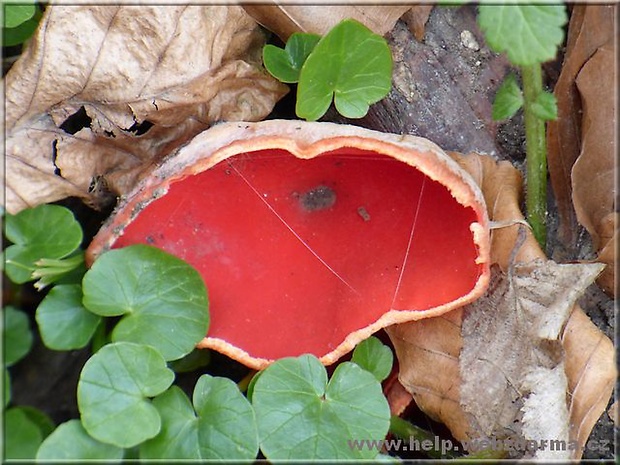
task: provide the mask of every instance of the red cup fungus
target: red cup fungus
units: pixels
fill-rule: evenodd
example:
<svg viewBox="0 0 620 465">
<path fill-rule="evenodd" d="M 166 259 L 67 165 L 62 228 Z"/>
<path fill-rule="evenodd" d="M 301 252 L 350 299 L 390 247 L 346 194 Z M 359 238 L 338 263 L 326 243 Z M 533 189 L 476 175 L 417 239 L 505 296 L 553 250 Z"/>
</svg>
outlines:
<svg viewBox="0 0 620 465">
<path fill-rule="evenodd" d="M 254 123 L 223 123 L 204 131 L 152 169 L 120 204 L 86 251 L 89 264 L 106 250 L 138 243 L 155 245 L 191 263 L 201 274 L 209 290 L 211 325 L 208 334 L 198 346 L 215 349 L 257 370 L 282 357 L 312 353 L 326 365 L 334 362 L 374 332 L 389 325 L 436 316 L 475 300 L 487 289 L 489 275 L 489 225 L 483 197 L 474 181 L 441 149 L 426 139 L 377 132 L 349 125 L 275 120 Z"/>
</svg>

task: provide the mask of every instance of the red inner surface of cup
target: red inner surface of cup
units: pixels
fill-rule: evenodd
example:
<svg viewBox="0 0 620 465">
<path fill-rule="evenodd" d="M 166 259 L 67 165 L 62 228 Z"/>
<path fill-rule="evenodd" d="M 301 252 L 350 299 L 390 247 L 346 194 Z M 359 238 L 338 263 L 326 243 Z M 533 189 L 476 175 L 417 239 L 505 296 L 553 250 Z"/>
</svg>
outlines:
<svg viewBox="0 0 620 465">
<path fill-rule="evenodd" d="M 388 310 L 423 310 L 445 304 L 471 291 L 483 269 L 475 263 L 477 252 L 469 226 L 477 219 L 474 210 L 458 203 L 445 187 L 403 162 L 387 156 L 348 147 L 304 161 L 283 150 L 267 150 L 236 155 L 203 172 L 172 183 L 167 194 L 146 206 L 115 242 L 114 248 L 137 243 L 152 244 L 190 262 L 201 274 L 209 291 L 211 324 L 208 335 L 226 341 L 248 352 L 253 357 L 271 359 L 308 353 L 322 356 L 336 348 L 350 332 L 369 326 Z"/>
</svg>

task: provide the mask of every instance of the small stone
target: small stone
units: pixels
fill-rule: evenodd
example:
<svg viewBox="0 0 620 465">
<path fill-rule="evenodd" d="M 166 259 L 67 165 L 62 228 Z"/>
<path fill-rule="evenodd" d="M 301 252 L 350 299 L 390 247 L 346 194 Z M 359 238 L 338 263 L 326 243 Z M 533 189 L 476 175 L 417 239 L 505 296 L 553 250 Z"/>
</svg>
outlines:
<svg viewBox="0 0 620 465">
<path fill-rule="evenodd" d="M 480 50 L 480 47 L 475 37 L 471 31 L 467 30 L 463 30 L 460 35 L 461 43 L 463 46 L 471 50 L 476 51 Z"/>
</svg>

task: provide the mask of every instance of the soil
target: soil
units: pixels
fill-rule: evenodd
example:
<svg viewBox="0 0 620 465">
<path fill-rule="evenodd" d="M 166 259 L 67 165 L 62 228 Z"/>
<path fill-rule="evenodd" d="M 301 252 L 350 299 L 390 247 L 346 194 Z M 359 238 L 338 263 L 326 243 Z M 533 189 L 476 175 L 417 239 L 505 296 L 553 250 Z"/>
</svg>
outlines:
<svg viewBox="0 0 620 465">
<path fill-rule="evenodd" d="M 402 21 L 387 35 L 395 60 L 393 88 L 388 97 L 372 107 L 368 115 L 360 120 L 346 120 L 331 110 L 322 120 L 347 123 L 388 132 L 422 136 L 434 141 L 444 149 L 467 153 L 473 151 L 490 154 L 496 158 L 509 160 L 523 172 L 525 147 L 522 114 L 500 125 L 491 120 L 491 102 L 503 78 L 511 69 L 505 58 L 489 51 L 476 24 L 476 11 L 474 5 L 457 8 L 434 8 L 426 26 L 424 42 L 418 42 Z M 32 351 L 26 358 L 11 369 L 13 405 L 31 405 L 45 411 L 57 424 L 78 416 L 75 394 L 79 372 L 89 355 L 88 350 L 56 352 L 45 349 L 38 338 Z M 557 240 L 557 217 L 551 189 L 549 185 L 549 209 L 548 256 L 560 262 L 593 258 L 591 239 L 584 230 L 580 230 L 578 243 L 566 245 Z M 585 311 L 599 328 L 612 339 L 615 332 L 615 302 L 594 284 L 579 301 Z M 73 198 L 60 203 L 70 207 L 85 227 L 85 246 L 110 211 L 95 213 Z M 237 382 L 248 373 L 246 368 L 217 354 L 213 354 L 212 362 L 205 371 L 215 375 L 229 376 Z M 38 302 L 42 296 L 28 286 L 24 287 L 19 295 L 12 293 L 15 289 L 5 282 L 4 297 L 23 307 L 33 316 Z M 327 208 L 336 200 L 330 196 L 331 189 L 322 186 L 304 195 L 302 201 L 306 209 Z M 607 414 L 603 414 L 591 435 L 593 440 L 613 440 L 614 426 Z M 270 118 L 294 118 L 294 90 L 279 103 Z M 442 428 L 416 410 L 408 418 L 424 428 Z M 603 450 L 589 450 L 583 456 L 587 459 L 613 459 L 613 446 Z M 552 86 L 562 62 L 558 60 L 545 68 L 548 85 Z M 195 375 L 187 374 L 180 376 L 181 383 L 190 391 Z M 359 211 L 363 219 L 368 212 Z"/>
</svg>

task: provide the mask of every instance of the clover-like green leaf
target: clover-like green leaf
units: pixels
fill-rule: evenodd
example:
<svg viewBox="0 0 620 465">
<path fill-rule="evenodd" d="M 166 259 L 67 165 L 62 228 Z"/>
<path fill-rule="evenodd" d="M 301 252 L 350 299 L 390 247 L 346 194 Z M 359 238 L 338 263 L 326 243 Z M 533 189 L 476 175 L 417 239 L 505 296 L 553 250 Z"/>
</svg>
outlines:
<svg viewBox="0 0 620 465">
<path fill-rule="evenodd" d="M 207 290 L 199 273 L 186 262 L 155 247 L 139 244 L 107 252 L 97 259 L 83 279 L 84 306 L 92 312 L 102 316 L 124 315 L 112 332 L 112 341 L 128 341 L 150 345 L 158 349 L 166 360 L 176 360 L 191 352 L 196 344 L 205 336 L 209 323 Z"/>
<path fill-rule="evenodd" d="M 4 414 L 4 459 L 33 459 L 36 455 L 38 449 L 43 440 L 43 434 L 36 422 L 31 419 L 20 407 L 15 407 L 7 410 Z"/>
<path fill-rule="evenodd" d="M 140 450 L 140 458 L 232 460 L 251 460 L 256 457 L 258 450 L 258 436 L 254 414 L 252 407 L 233 382 L 226 378 L 219 378 L 203 375 L 199 379 L 194 390 L 193 405 L 179 387 L 174 386 L 153 401 L 162 418 L 162 429 L 157 436 L 141 445 Z"/>
<path fill-rule="evenodd" d="M 287 83 L 294 83 L 298 82 L 301 69 L 308 56 L 317 44 L 321 37 L 316 34 L 298 32 L 291 35 L 288 40 L 284 49 L 268 44 L 263 49 L 263 60 L 265 68 L 276 78 L 282 82 Z"/>
<path fill-rule="evenodd" d="M 344 116 L 350 118 L 360 118 L 366 115 L 370 104 L 377 102 L 387 95 L 391 87 L 392 59 L 389 47 L 384 38 L 376 34 L 357 21 L 350 19 L 339 23 L 320 40 L 308 57 L 301 69 L 297 94 L 296 112 L 299 117 L 308 120 L 316 120 L 323 116 L 329 107 L 333 97 L 336 109 Z"/>
<path fill-rule="evenodd" d="M 6 248 L 5 254 L 6 274 L 13 282 L 21 284 L 34 279 L 32 274 L 37 268 L 36 262 L 42 259 L 60 259 L 66 257 L 78 249 L 82 240 L 82 229 L 70 210 L 60 206 L 43 204 L 33 208 L 23 210 L 15 215 L 6 214 L 5 224 L 6 238 L 14 244 Z"/>
<path fill-rule="evenodd" d="M 201 459 L 198 444 L 198 436 L 197 417 L 190 401 L 183 391 L 177 386 L 171 386 L 168 390 L 154 399 L 153 404 L 158 411 L 162 421 L 161 430 L 157 435 L 139 446 L 140 459 Z"/>
<path fill-rule="evenodd" d="M 11 306 L 8 306 L 3 309 L 4 319 L 4 360 L 5 366 L 10 366 L 16 363 L 20 360 L 30 351 L 33 341 L 33 337 L 30 329 L 30 325 L 28 317 L 24 312 Z"/>
<path fill-rule="evenodd" d="M 505 52 L 512 63 L 516 65 L 530 65 L 551 60 L 556 56 L 558 46 L 564 41 L 564 32 L 563 27 L 567 21 L 567 14 L 565 5 L 530 5 L 514 3 L 510 4 L 479 5 L 478 23 L 490 48 L 497 52 Z"/>
<path fill-rule="evenodd" d="M 102 318 L 87 310 L 82 304 L 82 289 L 80 285 L 57 285 L 51 289 L 48 294 L 39 305 L 36 312 L 36 318 L 43 341 L 46 346 L 54 350 L 72 350 L 84 347 L 88 344 Z"/>
<path fill-rule="evenodd" d="M 12 28 L 2 28 L 2 45 L 6 47 L 21 44 L 31 37 L 36 29 L 40 21 L 41 13 L 37 10 L 32 18 Z"/>
<path fill-rule="evenodd" d="M 228 378 L 214 377 L 203 374 L 196 384 L 193 395 L 193 402 L 199 415 L 198 437 L 201 454 L 203 458 L 250 460 L 255 458 L 258 452 L 258 434 L 254 411 L 251 405 L 238 389 L 237 385 Z"/>
<path fill-rule="evenodd" d="M 393 352 L 389 347 L 381 342 L 378 338 L 371 336 L 357 345 L 353 353 L 351 361 L 374 375 L 376 379 L 380 382 L 387 378 L 391 371 L 393 363 Z"/>
<path fill-rule="evenodd" d="M 14 28 L 25 22 L 34 16 L 36 9 L 35 4 L 25 2 L 18 4 L 7 4 L 3 5 L 4 11 L 4 28 Z"/>
<path fill-rule="evenodd" d="M 353 459 L 374 459 L 379 451 L 351 447 L 351 441 L 357 439 L 383 439 L 388 431 L 390 419 L 389 406 L 382 392 L 380 384 L 372 374 L 353 363 L 345 362 L 337 367 L 328 384 L 326 370 L 315 356 L 305 355 L 295 358 L 285 358 L 277 361 L 267 368 L 256 382 L 253 390 L 252 399 L 259 429 L 261 450 L 268 460 Z"/>
<path fill-rule="evenodd" d="M 492 109 L 492 117 L 494 121 L 499 121 L 511 118 L 523 105 L 523 95 L 515 76 L 512 72 L 504 80 L 496 94 Z"/>
<path fill-rule="evenodd" d="M 118 447 L 100 442 L 89 436 L 78 419 L 74 419 L 66 422 L 58 426 L 42 443 L 36 455 L 38 461 L 81 460 L 82 461 L 93 460 L 119 460 L 123 458 L 124 450 Z"/>
<path fill-rule="evenodd" d="M 545 91 L 540 93 L 539 93 L 536 99 L 533 103 L 532 108 L 533 113 L 539 118 L 544 121 L 553 120 L 557 119 L 558 114 L 556 97 L 551 93 Z"/>
<path fill-rule="evenodd" d="M 166 367 L 166 362 L 157 350 L 149 346 L 126 342 L 119 342 L 104 346 L 85 363 L 78 382 L 77 397 L 82 423 L 89 435 L 102 442 L 125 448 L 132 447 L 159 434 L 161 423 L 160 415 L 149 399 L 165 391 L 174 380 L 174 373 Z"/>
</svg>

